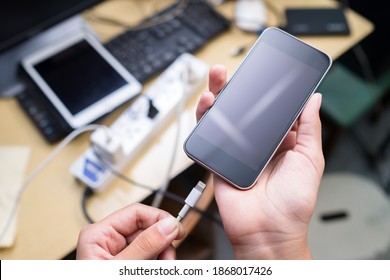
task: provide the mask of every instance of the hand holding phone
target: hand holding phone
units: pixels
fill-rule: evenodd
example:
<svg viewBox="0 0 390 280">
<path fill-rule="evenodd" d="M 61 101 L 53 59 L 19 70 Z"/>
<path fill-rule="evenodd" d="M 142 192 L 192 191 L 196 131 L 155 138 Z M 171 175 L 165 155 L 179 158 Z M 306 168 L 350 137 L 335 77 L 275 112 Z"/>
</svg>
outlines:
<svg viewBox="0 0 390 280">
<path fill-rule="evenodd" d="M 321 124 L 319 116 L 319 110 L 321 102 L 321 94 L 314 94 L 309 100 L 298 120 L 289 132 L 258 180 L 253 187 L 244 191 L 233 187 L 219 176 L 214 176 L 214 183 L 215 197 L 225 230 L 234 250 L 235 258 L 240 259 L 297 259 L 310 258 L 311 254 L 307 246 L 307 229 L 314 209 L 319 186 L 324 168 L 324 160 L 322 152 L 321 133 Z M 210 68 L 209 83 L 209 91 L 205 91 L 198 103 L 197 114 L 198 120 L 213 105 L 215 97 L 226 82 L 226 69 L 221 64 Z"/>
<path fill-rule="evenodd" d="M 251 188 L 267 165 L 289 131 L 318 85 L 331 65 L 331 59 L 324 53 L 310 46 L 289 34 L 276 28 L 268 28 L 259 38 L 230 80 L 221 91 L 214 105 L 202 118 L 185 142 L 184 148 L 188 156 L 238 188 L 243 189 Z"/>
</svg>

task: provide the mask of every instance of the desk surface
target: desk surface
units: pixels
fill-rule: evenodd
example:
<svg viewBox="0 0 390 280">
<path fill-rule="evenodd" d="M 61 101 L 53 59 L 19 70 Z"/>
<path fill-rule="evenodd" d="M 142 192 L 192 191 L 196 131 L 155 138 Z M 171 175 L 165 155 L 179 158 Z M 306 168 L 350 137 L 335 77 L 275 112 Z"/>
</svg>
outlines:
<svg viewBox="0 0 390 280">
<path fill-rule="evenodd" d="M 80 206 L 83 189 L 68 172 L 69 167 L 79 155 L 83 153 L 88 146 L 88 134 L 76 139 L 42 172 L 37 176 L 24 192 L 19 208 L 16 244 L 11 248 L 0 250 L 0 259 L 58 259 L 75 249 L 79 231 L 87 222 L 84 218 Z M 27 173 L 31 172 L 53 150 L 54 146 L 48 145 L 38 133 L 14 99 L 0 100 L 0 145 L 28 146 L 31 150 Z M 157 186 L 164 179 L 170 153 L 174 148 L 172 144 L 175 131 L 175 124 L 173 120 L 170 125 L 164 128 L 161 134 L 150 142 L 148 146 L 142 150 L 125 173 L 138 181 Z M 226 65 L 230 75 L 245 56 L 231 57 L 231 51 L 235 48 L 246 46 L 249 48 L 255 40 L 257 36 L 241 32 L 233 26 L 229 31 L 218 37 L 195 55 L 211 65 L 219 63 Z M 351 30 L 350 36 L 300 37 L 305 41 L 328 53 L 334 60 L 370 33 L 374 29 L 372 24 L 351 10 L 347 10 L 346 14 Z M 148 193 L 138 188 L 117 180 L 107 190 L 91 198 L 88 208 L 93 219 L 100 219 L 113 211 L 133 202 L 142 200 Z M 272 2 L 281 11 L 288 6 L 328 6 L 335 3 L 324 0 L 280 0 Z M 184 116 L 181 136 L 182 141 L 195 124 L 194 112 L 198 95 L 188 102 Z M 126 1 L 111 1 L 98 7 L 99 12 L 113 12 L 116 17 L 127 16 L 133 9 L 122 7 Z M 176 174 L 188 167 L 192 163 L 182 151 L 180 144 L 172 175 Z M 92 24 L 96 31 L 105 39 L 122 30 L 116 30 Z M 231 18 L 234 8 L 232 1 L 217 7 L 220 12 Z M 120 114 L 121 109 L 106 120 L 107 124 L 111 122 Z M 269 12 L 269 20 L 271 25 L 276 23 L 275 15 Z M 213 197 L 210 193 L 209 199 L 204 201 L 205 205 Z"/>
</svg>

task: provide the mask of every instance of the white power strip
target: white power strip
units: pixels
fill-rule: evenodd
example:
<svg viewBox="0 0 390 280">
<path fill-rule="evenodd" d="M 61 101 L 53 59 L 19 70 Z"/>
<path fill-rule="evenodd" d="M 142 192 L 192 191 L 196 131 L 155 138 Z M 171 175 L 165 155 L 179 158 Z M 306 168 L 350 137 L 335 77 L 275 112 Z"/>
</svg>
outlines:
<svg viewBox="0 0 390 280">
<path fill-rule="evenodd" d="M 97 130 L 93 132 L 90 139 L 100 156 L 104 157 L 104 161 L 108 161 L 112 166 L 116 170 L 120 171 L 124 169 L 148 141 L 157 133 L 164 123 L 168 121 L 177 108 L 189 97 L 198 92 L 206 80 L 209 68 L 207 64 L 203 62 L 191 55 L 186 53 L 177 58 L 157 79 L 154 83 L 127 108 L 109 127 L 109 131 Z M 88 148 L 86 152 L 74 162 L 70 169 L 71 173 L 78 179 L 96 191 L 100 191 L 109 185 L 114 178 L 113 174 L 107 167 L 107 163 L 103 163 L 95 154 L 92 148 Z"/>
</svg>

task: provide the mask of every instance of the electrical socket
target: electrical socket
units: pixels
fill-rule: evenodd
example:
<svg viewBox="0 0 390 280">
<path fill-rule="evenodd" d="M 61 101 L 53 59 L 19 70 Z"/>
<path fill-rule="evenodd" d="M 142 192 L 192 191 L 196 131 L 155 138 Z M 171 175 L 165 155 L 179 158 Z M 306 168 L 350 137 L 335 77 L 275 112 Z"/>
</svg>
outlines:
<svg viewBox="0 0 390 280">
<path fill-rule="evenodd" d="M 185 53 L 178 57 L 156 80 L 145 92 L 141 95 L 110 125 L 109 129 L 111 138 L 117 141 L 113 147 L 104 144 L 104 136 L 99 134 L 107 132 L 97 130 L 92 133 L 91 138 L 91 142 L 95 144 L 95 148 L 104 159 L 110 162 L 115 170 L 122 171 L 131 161 L 136 155 L 160 129 L 170 118 L 180 104 L 195 93 L 199 93 L 200 87 L 204 84 L 207 79 L 209 67 L 208 65 L 191 54 Z M 107 164 L 101 162 L 94 152 L 93 148 L 91 147 L 70 166 L 70 172 L 79 180 L 87 185 L 95 191 L 101 191 L 111 183 L 115 175 L 107 168 Z"/>
</svg>

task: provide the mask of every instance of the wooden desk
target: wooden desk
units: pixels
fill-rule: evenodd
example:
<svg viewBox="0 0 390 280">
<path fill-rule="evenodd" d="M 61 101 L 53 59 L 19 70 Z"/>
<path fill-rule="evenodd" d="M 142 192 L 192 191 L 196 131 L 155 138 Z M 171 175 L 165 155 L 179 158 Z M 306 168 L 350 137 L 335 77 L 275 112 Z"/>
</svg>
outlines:
<svg viewBox="0 0 390 280">
<path fill-rule="evenodd" d="M 10 249 L 0 249 L 0 259 L 60 259 L 75 248 L 80 229 L 87 223 L 82 214 L 80 203 L 83 190 L 68 171 L 69 167 L 79 155 L 83 153 L 88 146 L 88 134 L 85 134 L 75 140 L 40 174 L 36 177 L 23 194 L 19 209 L 16 244 Z M 27 174 L 48 156 L 54 147 L 47 144 L 34 127 L 14 99 L 0 100 L 0 145 L 20 145 L 30 147 L 31 152 L 27 170 Z M 164 129 L 160 136 L 155 138 L 138 156 L 128 168 L 126 174 L 138 181 L 157 186 L 164 178 L 170 153 L 176 147 L 172 147 L 175 130 L 174 120 Z M 211 65 L 219 63 L 225 64 L 230 75 L 242 60 L 243 56 L 231 57 L 231 50 L 244 46 L 249 47 L 257 39 L 255 35 L 243 33 L 233 26 L 230 31 L 218 37 L 196 54 L 200 58 Z M 88 206 L 91 216 L 97 220 L 117 209 L 133 202 L 142 200 L 148 193 L 138 188 L 117 180 L 105 191 L 92 197 Z M 347 10 L 346 14 L 351 28 L 351 36 L 317 37 L 301 38 L 326 52 L 335 59 L 370 33 L 374 29 L 372 24 L 351 10 Z M 117 19 L 128 16 L 133 10 L 122 7 L 128 2 L 122 1 L 111 1 L 98 7 L 99 12 L 113 13 Z M 198 96 L 188 102 L 182 123 L 181 141 L 183 140 L 195 124 L 194 112 Z M 289 6 L 331 5 L 334 3 L 326 0 L 280 0 L 272 2 L 280 9 Z M 172 176 L 180 172 L 192 163 L 184 154 L 180 145 Z M 122 30 L 113 30 L 93 22 L 94 29 L 105 39 Z M 231 1 L 217 8 L 230 19 L 234 8 Z M 126 106 L 125 106 L 106 120 L 107 125 L 113 121 Z M 208 205 L 212 197 L 212 187 L 204 200 L 202 205 Z M 270 25 L 276 22 L 274 15 L 270 13 Z"/>
</svg>

